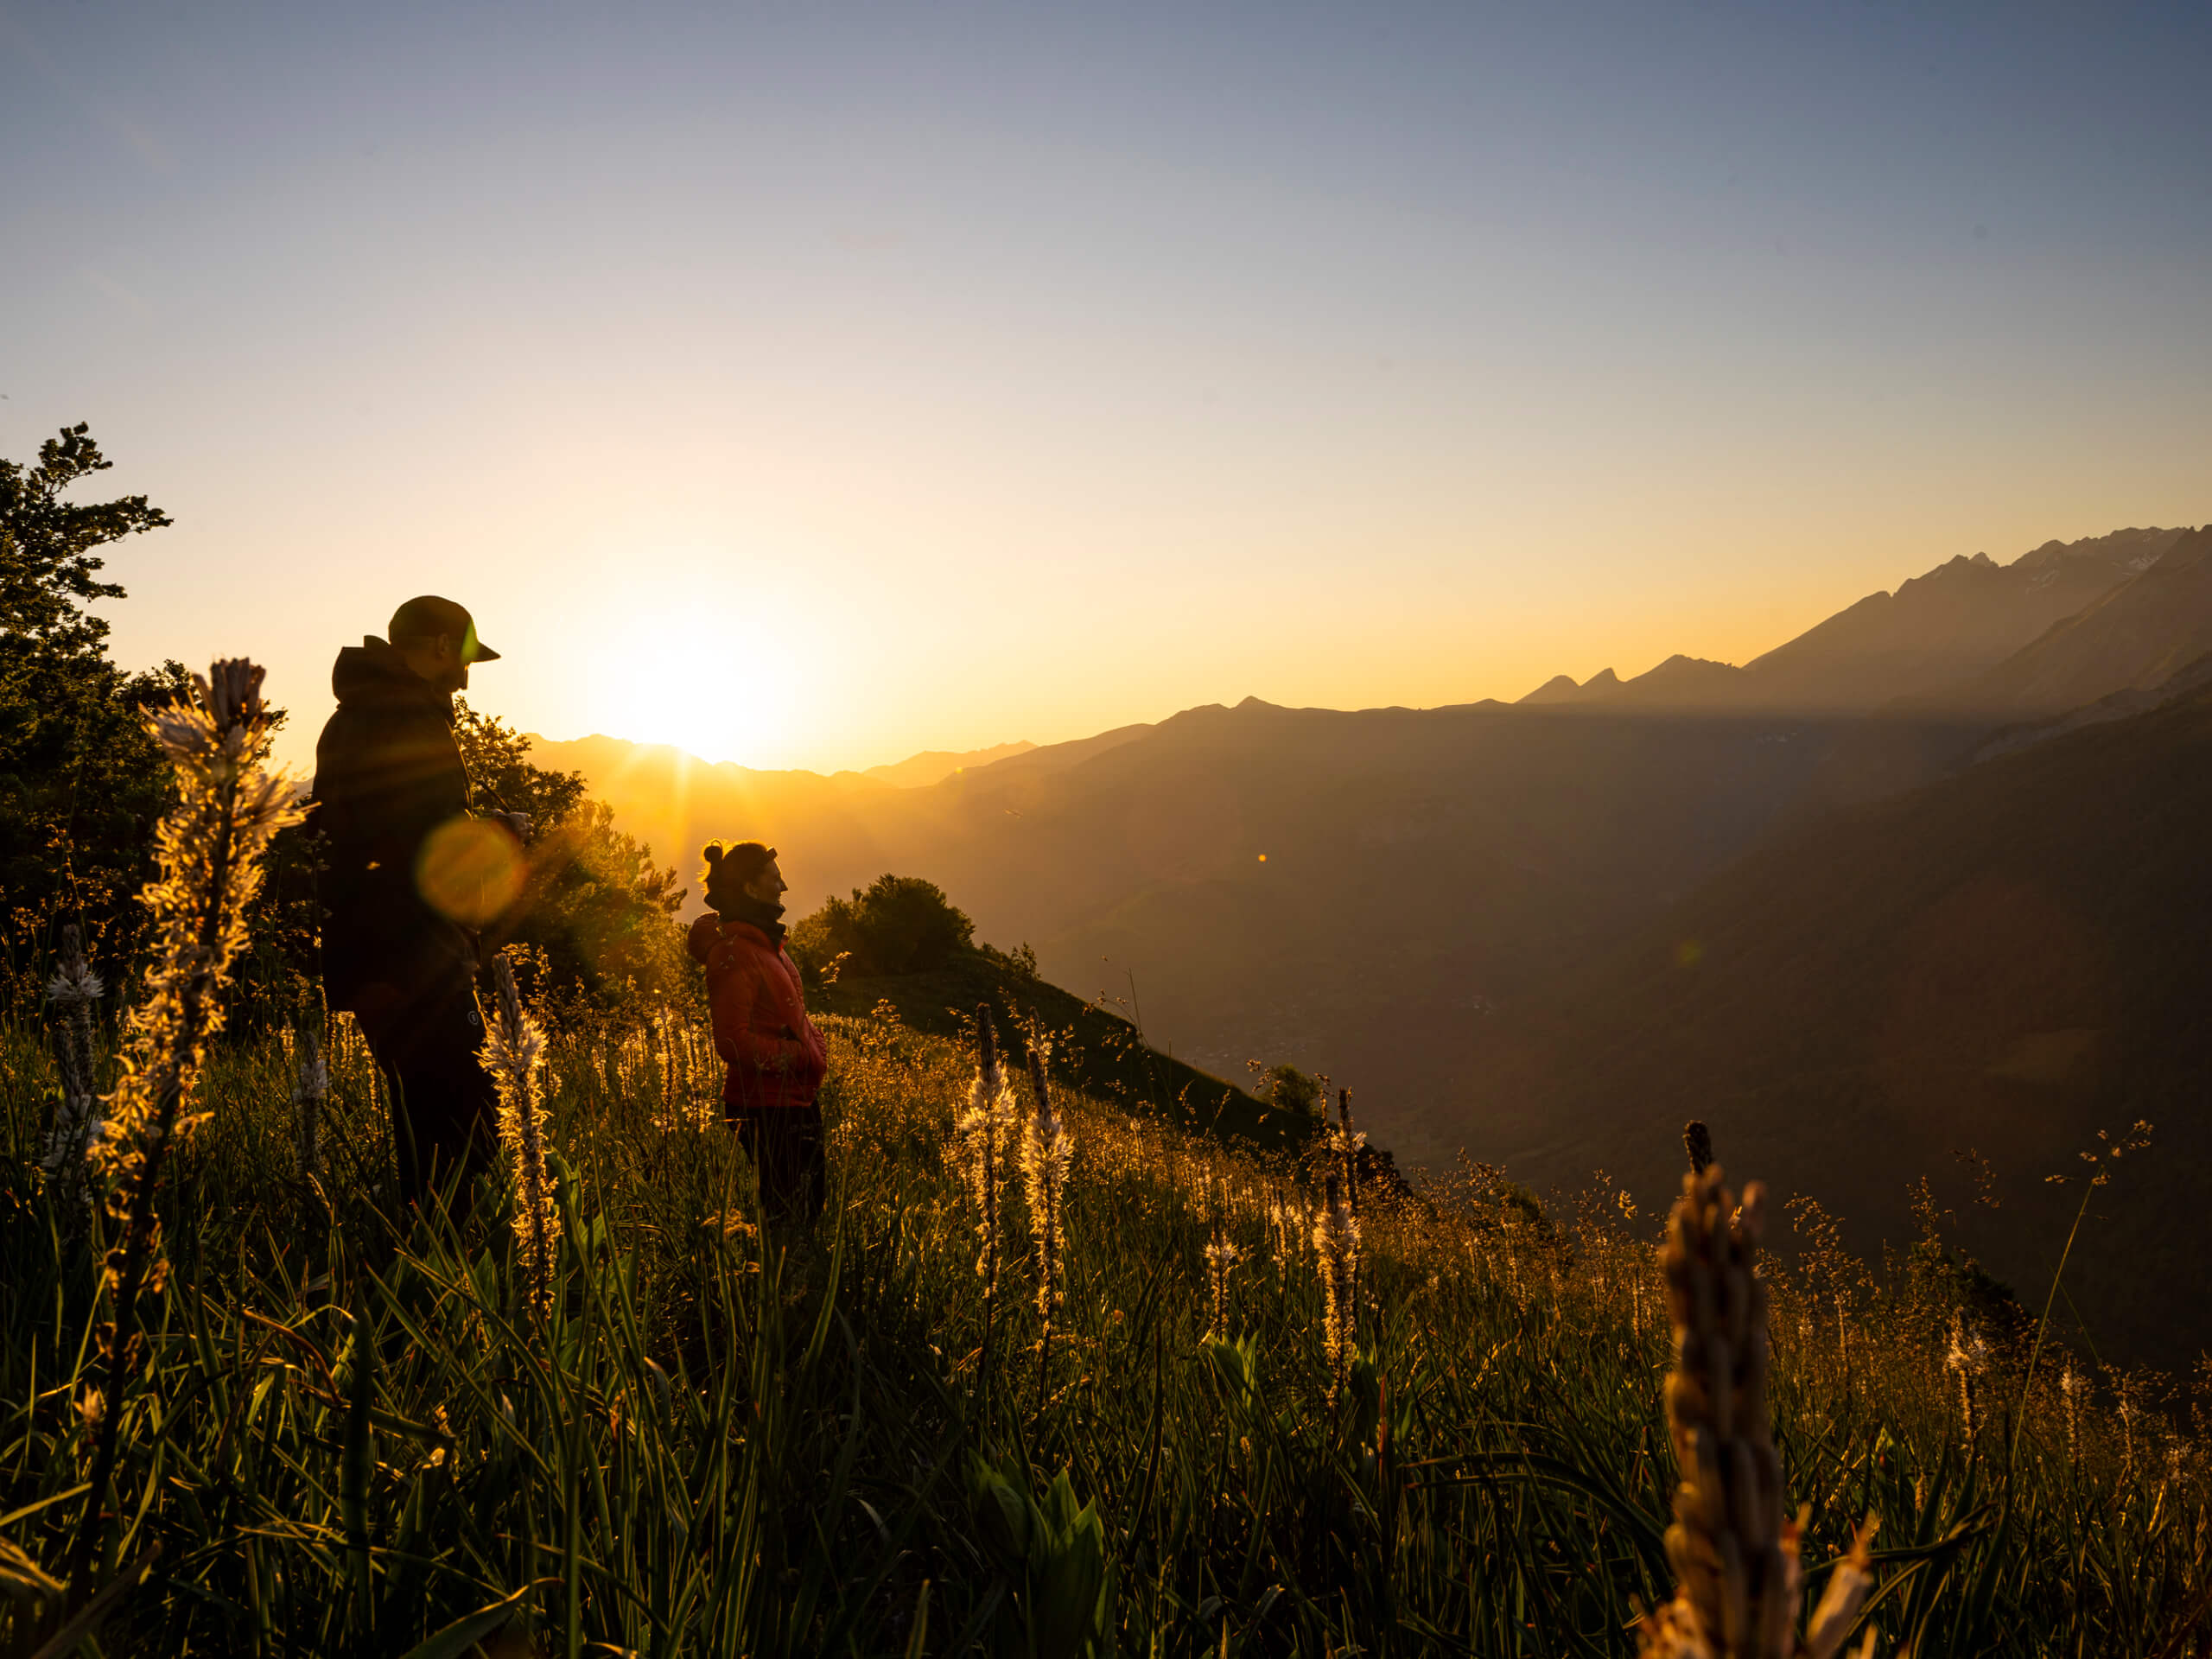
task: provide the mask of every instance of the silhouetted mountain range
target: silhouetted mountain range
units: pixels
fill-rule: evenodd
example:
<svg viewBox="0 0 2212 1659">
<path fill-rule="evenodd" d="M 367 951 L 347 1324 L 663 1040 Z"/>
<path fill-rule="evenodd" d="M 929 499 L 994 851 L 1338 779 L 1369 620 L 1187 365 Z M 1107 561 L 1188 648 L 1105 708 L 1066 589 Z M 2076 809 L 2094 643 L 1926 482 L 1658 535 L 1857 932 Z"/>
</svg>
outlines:
<svg viewBox="0 0 2212 1659">
<path fill-rule="evenodd" d="M 1822 715 L 1868 712 L 1899 699 L 1934 695 L 1970 681 L 2156 564 L 2188 531 L 2133 529 L 2070 543 L 2050 542 L 2004 566 L 1980 554 L 1958 556 L 1891 592 L 1872 594 L 1742 668 L 1678 655 L 1624 682 L 1607 669 L 1580 686 L 1562 674 L 1521 700 L 1531 705 L 1628 704 L 1684 710 L 1747 709 Z"/>
<path fill-rule="evenodd" d="M 903 761 L 868 767 L 860 775 L 896 787 L 925 787 L 962 770 L 987 766 L 1031 751 L 1038 746 L 1024 740 L 968 752 L 928 751 L 912 755 Z"/>
</svg>

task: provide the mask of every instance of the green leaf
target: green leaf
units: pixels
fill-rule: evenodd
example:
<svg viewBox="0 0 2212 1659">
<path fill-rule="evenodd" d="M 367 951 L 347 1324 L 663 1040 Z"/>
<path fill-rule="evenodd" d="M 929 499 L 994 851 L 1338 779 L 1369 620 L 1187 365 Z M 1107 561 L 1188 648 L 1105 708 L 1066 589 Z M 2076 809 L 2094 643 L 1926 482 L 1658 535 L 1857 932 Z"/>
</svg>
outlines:
<svg viewBox="0 0 2212 1659">
<path fill-rule="evenodd" d="M 506 1627 L 518 1615 L 522 1600 L 541 1584 L 554 1582 L 549 1579 L 527 1585 L 505 1598 L 465 1616 L 437 1631 L 404 1655 L 402 1659 L 459 1659 L 479 1643 Z"/>
</svg>

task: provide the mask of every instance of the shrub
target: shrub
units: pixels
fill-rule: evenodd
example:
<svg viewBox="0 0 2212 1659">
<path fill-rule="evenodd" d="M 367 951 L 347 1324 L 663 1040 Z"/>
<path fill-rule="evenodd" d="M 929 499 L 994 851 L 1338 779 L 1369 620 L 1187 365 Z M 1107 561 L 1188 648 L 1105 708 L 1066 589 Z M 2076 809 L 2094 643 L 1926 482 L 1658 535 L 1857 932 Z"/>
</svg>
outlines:
<svg viewBox="0 0 2212 1659">
<path fill-rule="evenodd" d="M 1249 1064 L 1256 1077 L 1254 1093 L 1278 1109 L 1293 1112 L 1318 1121 L 1325 1116 L 1326 1108 L 1319 1079 L 1285 1063 L 1266 1067 L 1255 1061 Z"/>
<path fill-rule="evenodd" d="M 794 952 L 817 968 L 842 954 L 849 957 L 849 971 L 861 976 L 900 975 L 926 971 L 942 965 L 957 952 L 973 946 L 973 920 L 950 903 L 941 888 L 923 878 L 886 874 L 864 890 L 855 888 L 849 899 L 830 898 L 818 912 L 798 924 L 791 934 Z"/>
</svg>

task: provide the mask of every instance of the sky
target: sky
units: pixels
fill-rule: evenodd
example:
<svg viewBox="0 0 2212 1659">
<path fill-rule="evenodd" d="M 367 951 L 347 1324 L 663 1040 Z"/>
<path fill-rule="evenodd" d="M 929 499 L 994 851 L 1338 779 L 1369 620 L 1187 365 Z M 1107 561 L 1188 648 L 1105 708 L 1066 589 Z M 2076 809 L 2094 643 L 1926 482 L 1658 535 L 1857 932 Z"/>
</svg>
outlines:
<svg viewBox="0 0 2212 1659">
<path fill-rule="evenodd" d="M 460 599 L 504 659 L 476 671 L 472 702 L 551 738 L 608 732 L 762 767 L 863 767 L 923 749 L 1064 740 L 1214 701 L 1365 708 L 1516 697 L 1555 673 L 1639 672 L 1675 652 L 1738 662 L 1947 557 L 2212 516 L 2212 8 L 2005 3 L 1389 5 L 131 6 L 0 3 L 0 454 L 22 461 L 59 426 L 86 421 L 114 463 L 105 493 L 145 493 L 175 524 L 112 550 L 114 654 L 130 665 L 250 653 L 293 717 L 281 753 L 303 769 L 328 706 L 330 660 L 418 592 Z"/>
</svg>

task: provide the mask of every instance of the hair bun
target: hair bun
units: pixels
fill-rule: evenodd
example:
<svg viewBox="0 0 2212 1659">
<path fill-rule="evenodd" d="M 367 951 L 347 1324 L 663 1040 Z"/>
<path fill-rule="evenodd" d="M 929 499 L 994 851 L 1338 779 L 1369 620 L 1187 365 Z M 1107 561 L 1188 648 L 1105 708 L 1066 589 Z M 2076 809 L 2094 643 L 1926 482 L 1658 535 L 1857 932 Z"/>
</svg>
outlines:
<svg viewBox="0 0 2212 1659">
<path fill-rule="evenodd" d="M 724 855 L 725 849 L 720 840 L 709 843 L 702 850 L 702 856 L 706 863 L 710 866 L 719 865 Z"/>
</svg>

